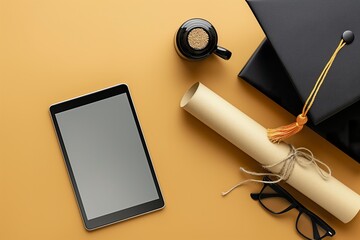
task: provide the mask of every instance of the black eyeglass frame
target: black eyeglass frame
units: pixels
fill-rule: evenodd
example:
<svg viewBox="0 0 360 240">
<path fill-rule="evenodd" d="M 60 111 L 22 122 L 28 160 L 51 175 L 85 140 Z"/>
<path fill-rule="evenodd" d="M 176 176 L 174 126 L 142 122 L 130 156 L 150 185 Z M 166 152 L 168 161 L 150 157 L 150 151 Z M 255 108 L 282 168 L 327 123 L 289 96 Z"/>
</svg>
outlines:
<svg viewBox="0 0 360 240">
<path fill-rule="evenodd" d="M 274 183 L 264 183 L 263 187 L 259 193 L 251 193 L 250 195 L 253 200 L 258 200 L 262 206 L 262 207 L 273 214 L 279 215 L 289 211 L 294 208 L 298 210 L 299 214 L 296 220 L 296 228 L 298 233 L 305 238 L 309 240 L 313 240 L 314 239 L 319 240 L 324 238 L 328 236 L 331 237 L 336 234 L 335 230 L 331 227 L 319 217 L 305 207 L 293 197 L 283 188 L 279 185 Z M 290 203 L 289 207 L 288 207 L 280 212 L 275 212 L 268 208 L 261 200 L 262 199 L 271 197 L 281 197 L 285 199 Z M 298 222 L 302 214 L 306 214 L 310 219 L 312 224 L 313 230 L 313 235 L 315 235 L 313 239 L 307 237 L 299 230 L 298 226 Z M 316 224 L 323 228 L 326 232 L 324 236 L 320 236 L 319 232 L 317 229 Z M 276 194 L 265 193 L 263 192 L 266 187 L 272 188 L 276 193 Z M 267 182 L 271 181 L 270 177 L 265 176 L 262 180 Z"/>
</svg>

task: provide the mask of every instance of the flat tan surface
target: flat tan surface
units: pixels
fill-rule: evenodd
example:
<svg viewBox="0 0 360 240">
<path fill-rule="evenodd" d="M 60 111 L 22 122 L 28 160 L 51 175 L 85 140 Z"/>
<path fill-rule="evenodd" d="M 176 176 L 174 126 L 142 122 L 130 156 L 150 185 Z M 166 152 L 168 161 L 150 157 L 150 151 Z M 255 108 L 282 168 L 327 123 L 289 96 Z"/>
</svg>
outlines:
<svg viewBox="0 0 360 240">
<path fill-rule="evenodd" d="M 295 229 L 296 211 L 280 217 L 268 214 L 248 195 L 261 189 L 257 184 L 244 186 L 225 198 L 219 194 L 247 176 L 240 174 L 238 168 L 242 166 L 251 170 L 261 170 L 257 163 L 179 107 L 180 100 L 185 91 L 196 81 L 200 81 L 265 126 L 271 127 L 291 121 L 292 116 L 247 84 L 237 78 L 238 73 L 261 41 L 264 36 L 257 22 L 245 2 L 240 0 L 218 1 L 201 0 L 195 1 L 135 1 L 105 0 L 101 1 L 67 0 L 0 0 L 0 162 L 0 240 L 25 239 L 94 239 L 98 240 L 113 239 L 299 239 Z M 123 82 L 129 85 L 138 114 L 166 202 L 166 208 L 161 211 L 89 233 L 84 229 L 48 111 L 50 104 Z M 202 17 L 213 23 L 219 34 L 219 44 L 233 51 L 233 57 L 227 62 L 214 56 L 202 62 L 187 62 L 179 58 L 173 46 L 173 37 L 178 27 L 186 20 L 193 17 Z M 310 130 L 306 128 L 301 134 L 292 139 L 292 143 L 312 149 L 316 156 L 327 163 L 332 169 L 335 177 L 360 194 L 360 165 Z M 330 224 L 338 233 L 333 239 L 360 239 L 360 215 L 348 224 L 344 224 L 295 191 L 286 186 L 299 200 Z"/>
</svg>

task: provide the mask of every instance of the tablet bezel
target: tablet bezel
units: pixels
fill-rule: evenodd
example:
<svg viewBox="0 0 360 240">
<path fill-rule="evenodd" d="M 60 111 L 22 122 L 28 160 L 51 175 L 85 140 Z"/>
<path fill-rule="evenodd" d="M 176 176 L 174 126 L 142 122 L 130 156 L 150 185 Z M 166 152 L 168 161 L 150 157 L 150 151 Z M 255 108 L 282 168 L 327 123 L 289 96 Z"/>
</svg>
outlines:
<svg viewBox="0 0 360 240">
<path fill-rule="evenodd" d="M 128 86 L 125 83 L 104 89 L 56 104 L 50 106 L 50 110 L 51 116 L 56 132 L 62 152 L 65 163 L 73 188 L 81 214 L 85 228 L 90 231 L 102 227 L 122 221 L 161 209 L 165 206 L 159 185 L 146 144 L 131 97 Z M 115 96 L 122 94 L 126 94 L 137 128 L 143 148 L 159 198 L 155 200 L 138 205 L 88 220 L 79 191 L 66 150 L 55 114 L 79 107 Z"/>
</svg>

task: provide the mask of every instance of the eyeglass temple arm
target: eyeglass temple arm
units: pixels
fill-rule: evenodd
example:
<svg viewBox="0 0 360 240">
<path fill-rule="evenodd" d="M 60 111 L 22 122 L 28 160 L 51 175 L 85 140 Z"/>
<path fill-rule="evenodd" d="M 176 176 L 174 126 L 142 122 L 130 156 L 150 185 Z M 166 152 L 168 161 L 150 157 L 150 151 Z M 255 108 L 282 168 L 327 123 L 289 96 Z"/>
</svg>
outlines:
<svg viewBox="0 0 360 240">
<path fill-rule="evenodd" d="M 251 193 L 250 195 L 253 200 L 259 200 L 259 198 L 260 194 L 258 193 Z"/>
<path fill-rule="evenodd" d="M 250 195 L 253 200 L 259 200 L 261 194 L 262 199 L 268 198 L 279 197 L 284 197 L 281 194 L 277 193 L 251 193 Z"/>
<path fill-rule="evenodd" d="M 316 222 L 310 217 L 312 223 L 313 231 L 313 235 L 314 239 L 320 239 L 320 235 L 318 230 Z"/>
</svg>

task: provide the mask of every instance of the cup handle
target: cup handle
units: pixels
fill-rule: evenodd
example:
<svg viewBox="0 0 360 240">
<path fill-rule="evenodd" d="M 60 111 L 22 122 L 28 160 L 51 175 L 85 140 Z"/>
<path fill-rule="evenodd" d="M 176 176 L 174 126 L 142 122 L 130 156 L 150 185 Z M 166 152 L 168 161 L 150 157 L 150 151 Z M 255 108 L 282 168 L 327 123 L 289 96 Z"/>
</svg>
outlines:
<svg viewBox="0 0 360 240">
<path fill-rule="evenodd" d="M 226 60 L 229 60 L 231 57 L 232 53 L 228 50 L 222 47 L 218 46 L 217 47 L 214 52 L 216 55 Z"/>
</svg>

